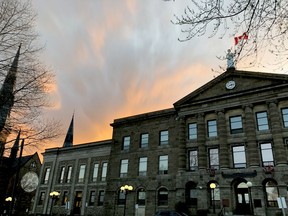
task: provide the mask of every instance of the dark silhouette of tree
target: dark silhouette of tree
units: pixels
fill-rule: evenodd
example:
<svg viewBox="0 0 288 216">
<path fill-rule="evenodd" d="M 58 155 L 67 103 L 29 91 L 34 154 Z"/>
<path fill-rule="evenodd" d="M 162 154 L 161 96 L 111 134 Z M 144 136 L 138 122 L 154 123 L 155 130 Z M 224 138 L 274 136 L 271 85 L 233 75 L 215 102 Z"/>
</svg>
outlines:
<svg viewBox="0 0 288 216">
<path fill-rule="evenodd" d="M 10 113 L 10 118 L 6 121 L 5 128 L 12 133 L 21 129 L 22 138 L 28 138 L 24 143 L 31 144 L 40 143 L 42 144 L 51 139 L 56 138 L 59 134 L 59 123 L 53 120 L 47 120 L 43 118 L 43 109 L 53 106 L 49 101 L 49 92 L 54 83 L 54 75 L 39 59 L 39 53 L 45 48 L 38 43 L 39 36 L 35 29 L 35 23 L 37 15 L 33 9 L 31 2 L 28 0 L 0 0 L 0 89 L 8 72 L 20 44 L 21 48 L 18 65 L 16 83 L 13 94 L 14 98 L 14 103 Z"/>
<path fill-rule="evenodd" d="M 176 15 L 172 22 L 175 24 L 183 26 L 182 31 L 185 38 L 179 38 L 180 41 L 186 41 L 199 36 L 218 37 L 221 39 L 225 37 L 236 38 L 247 35 L 249 40 L 240 40 L 236 47 L 236 61 L 243 60 L 248 61 L 249 65 L 253 66 L 263 61 L 267 61 L 266 57 L 268 54 L 272 63 L 281 68 L 287 61 L 288 47 L 288 1 L 272 0 L 204 0 L 200 1 L 196 0 L 191 0 L 191 5 L 187 6 L 182 15 Z M 271 55 L 275 58 L 271 59 Z"/>
</svg>

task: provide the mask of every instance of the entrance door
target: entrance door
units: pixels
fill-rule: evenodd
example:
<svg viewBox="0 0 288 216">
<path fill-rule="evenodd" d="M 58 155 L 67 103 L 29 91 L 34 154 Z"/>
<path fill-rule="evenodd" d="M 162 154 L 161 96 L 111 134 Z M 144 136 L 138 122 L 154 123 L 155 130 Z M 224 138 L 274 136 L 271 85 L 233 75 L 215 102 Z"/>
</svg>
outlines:
<svg viewBox="0 0 288 216">
<path fill-rule="evenodd" d="M 82 193 L 81 191 L 77 191 L 74 199 L 74 204 L 73 213 L 77 215 L 78 213 L 80 216 L 81 210 L 82 194 Z"/>
<path fill-rule="evenodd" d="M 238 214 L 250 214 L 251 212 L 250 206 L 249 193 L 248 188 L 246 184 L 247 183 L 241 182 L 243 183 L 238 184 L 236 188 L 235 187 L 236 202 L 236 206 L 235 213 Z"/>
</svg>

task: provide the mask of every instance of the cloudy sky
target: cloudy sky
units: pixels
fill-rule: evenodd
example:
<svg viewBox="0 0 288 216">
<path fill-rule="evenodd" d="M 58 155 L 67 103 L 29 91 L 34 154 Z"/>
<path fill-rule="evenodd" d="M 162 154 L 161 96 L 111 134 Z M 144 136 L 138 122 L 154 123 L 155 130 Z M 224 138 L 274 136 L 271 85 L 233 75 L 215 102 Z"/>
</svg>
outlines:
<svg viewBox="0 0 288 216">
<path fill-rule="evenodd" d="M 54 71 L 56 77 L 56 86 L 52 96 L 55 107 L 47 112 L 47 117 L 61 120 L 65 134 L 74 111 L 75 112 L 74 144 L 112 138 L 112 129 L 110 125 L 114 119 L 128 116 L 172 107 L 175 102 L 220 74 L 212 72 L 211 68 L 218 69 L 219 65 L 226 66 L 226 62 L 219 60 L 215 56 L 225 56 L 226 50 L 233 45 L 233 36 L 228 36 L 221 40 L 216 37 L 212 39 L 206 37 L 196 38 L 187 42 L 179 42 L 178 38 L 184 38 L 180 27 L 171 23 L 175 14 L 181 14 L 189 0 L 174 1 L 154 0 L 149 1 L 137 0 L 81 0 L 33 0 L 33 4 L 38 14 L 37 29 L 41 36 L 41 41 L 47 45 L 41 59 Z M 50 146 L 63 146 L 64 134 L 57 143 L 51 143 Z"/>
</svg>

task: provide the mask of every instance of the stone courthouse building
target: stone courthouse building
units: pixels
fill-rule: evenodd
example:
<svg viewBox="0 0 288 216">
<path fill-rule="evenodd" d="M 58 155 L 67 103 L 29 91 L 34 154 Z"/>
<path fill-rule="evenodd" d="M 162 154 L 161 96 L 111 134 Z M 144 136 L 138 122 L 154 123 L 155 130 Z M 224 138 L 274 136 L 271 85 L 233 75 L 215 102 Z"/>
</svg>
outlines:
<svg viewBox="0 0 288 216">
<path fill-rule="evenodd" d="M 153 215 L 159 210 L 168 209 L 172 210 L 181 205 L 183 211 L 189 210 L 192 215 L 204 215 L 205 210 L 215 214 L 222 212 L 227 214 L 266 215 L 276 215 L 281 211 L 279 204 L 287 201 L 288 167 L 287 163 L 288 157 L 287 149 L 288 139 L 288 76 L 282 74 L 242 71 L 231 68 L 209 82 L 173 104 L 173 108 L 117 119 L 112 123 L 113 133 L 111 140 L 46 150 L 40 179 L 41 183 L 37 191 L 34 209 L 34 213 L 50 213 L 51 209 L 55 213 L 64 214 L 67 209 L 69 214 L 117 216 L 122 215 L 134 216 Z M 54 190 L 60 192 L 57 202 L 53 203 L 49 193 Z M 125 184 L 134 187 L 131 191 L 121 189 Z M 106 176 L 104 165 L 108 167 Z M 94 183 L 95 175 L 97 179 Z"/>
</svg>

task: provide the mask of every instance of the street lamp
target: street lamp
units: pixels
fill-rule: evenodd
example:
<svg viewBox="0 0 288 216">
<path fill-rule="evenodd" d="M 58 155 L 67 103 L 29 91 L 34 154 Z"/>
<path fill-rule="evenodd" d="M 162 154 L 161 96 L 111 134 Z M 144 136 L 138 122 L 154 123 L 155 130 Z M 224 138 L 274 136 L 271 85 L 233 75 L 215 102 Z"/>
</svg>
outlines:
<svg viewBox="0 0 288 216">
<path fill-rule="evenodd" d="M 216 188 L 216 184 L 214 183 L 210 183 L 210 187 L 212 194 L 213 209 L 213 213 L 215 213 L 215 200 L 214 189 Z"/>
<path fill-rule="evenodd" d="M 252 182 L 248 181 L 246 184 L 248 188 L 249 198 L 249 202 L 251 214 L 254 215 L 253 201 L 252 200 L 251 187 L 253 186 Z"/>
<path fill-rule="evenodd" d="M 7 208 L 8 206 L 7 212 L 8 210 L 8 215 L 12 215 L 10 214 L 11 210 L 11 207 L 12 197 L 8 197 L 4 200 L 7 202 Z"/>
<path fill-rule="evenodd" d="M 126 201 L 128 192 L 131 192 L 133 190 L 133 186 L 129 185 L 123 185 L 125 186 L 121 186 L 120 190 L 123 194 L 124 192 L 125 198 L 124 207 L 124 211 L 123 216 L 125 216 L 126 206 Z"/>
<path fill-rule="evenodd" d="M 52 215 L 52 211 L 53 205 L 55 200 L 59 197 L 60 193 L 56 191 L 54 191 L 49 194 L 52 200 L 51 201 L 50 215 Z"/>
</svg>

